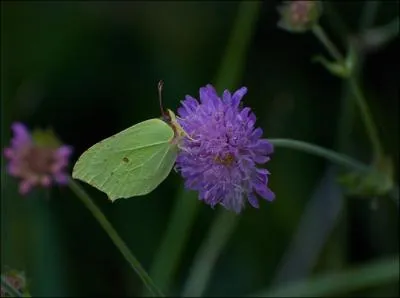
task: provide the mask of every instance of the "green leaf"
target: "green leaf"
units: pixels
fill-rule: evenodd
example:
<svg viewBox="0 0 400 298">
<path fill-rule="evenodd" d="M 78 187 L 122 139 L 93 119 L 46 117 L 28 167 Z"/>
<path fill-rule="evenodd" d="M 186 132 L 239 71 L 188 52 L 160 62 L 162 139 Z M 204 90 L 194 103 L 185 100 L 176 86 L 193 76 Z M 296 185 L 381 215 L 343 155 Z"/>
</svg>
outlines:
<svg viewBox="0 0 400 298">
<path fill-rule="evenodd" d="M 72 177 L 81 180 L 106 193 L 111 201 L 121 198 L 126 198 L 148 194 L 158 186 L 169 174 L 176 160 L 178 147 L 174 137 L 174 129 L 162 120 L 158 119 L 151 119 L 137 124 L 114 135 L 94 145 L 82 154 L 74 166 Z"/>
<path fill-rule="evenodd" d="M 377 169 L 377 171 L 372 171 L 367 173 L 353 172 L 347 173 L 338 177 L 338 182 L 346 187 L 347 194 L 351 195 L 371 197 L 369 196 L 379 196 L 387 194 L 388 192 L 392 190 L 394 186 L 393 177 L 394 170 L 392 161 L 390 157 L 382 157 L 373 163 L 372 167 Z"/>
<path fill-rule="evenodd" d="M 343 64 L 335 62 L 332 62 L 320 55 L 316 56 L 312 59 L 312 62 L 318 62 L 322 64 L 330 73 L 336 76 L 343 78 L 347 78 L 350 74 L 350 72 L 347 66 Z"/>
</svg>

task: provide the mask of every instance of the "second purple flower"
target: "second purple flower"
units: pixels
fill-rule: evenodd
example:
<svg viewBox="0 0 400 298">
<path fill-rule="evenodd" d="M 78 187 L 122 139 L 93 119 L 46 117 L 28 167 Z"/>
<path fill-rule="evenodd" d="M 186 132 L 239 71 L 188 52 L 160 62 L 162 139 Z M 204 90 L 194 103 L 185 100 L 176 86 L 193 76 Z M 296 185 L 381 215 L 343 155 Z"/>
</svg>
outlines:
<svg viewBox="0 0 400 298">
<path fill-rule="evenodd" d="M 62 145 L 50 132 L 42 132 L 38 130 L 32 134 L 28 130 L 26 126 L 19 122 L 17 122 L 12 125 L 13 136 L 10 147 L 4 148 L 4 154 L 9 162 L 7 168 L 10 175 L 20 179 L 19 192 L 23 195 L 27 194 L 30 190 L 36 186 L 46 187 L 50 187 L 53 182 L 62 185 L 68 183 L 68 177 L 67 168 L 72 150 L 72 146 Z"/>
</svg>

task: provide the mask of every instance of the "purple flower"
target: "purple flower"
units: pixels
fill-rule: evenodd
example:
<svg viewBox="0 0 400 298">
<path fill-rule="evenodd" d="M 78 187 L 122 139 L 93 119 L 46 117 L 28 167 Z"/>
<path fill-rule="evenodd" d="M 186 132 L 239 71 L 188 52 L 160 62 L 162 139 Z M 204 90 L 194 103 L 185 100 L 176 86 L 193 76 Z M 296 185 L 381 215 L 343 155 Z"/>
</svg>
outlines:
<svg viewBox="0 0 400 298">
<path fill-rule="evenodd" d="M 19 192 L 24 195 L 28 193 L 34 186 L 50 187 L 53 182 L 63 185 L 68 182 L 68 175 L 66 171 L 68 164 L 68 160 L 72 152 L 72 147 L 58 144 L 51 135 L 41 134 L 40 136 L 48 142 L 40 142 L 33 137 L 22 123 L 17 122 L 11 125 L 14 136 L 11 140 L 11 146 L 4 149 L 4 155 L 9 161 L 7 170 L 10 175 L 21 179 L 19 187 Z"/>
<path fill-rule="evenodd" d="M 208 85 L 200 89 L 200 102 L 190 96 L 186 97 L 178 111 L 179 117 L 177 121 L 191 138 L 184 138 L 180 147 L 180 151 L 176 163 L 176 170 L 180 172 L 185 180 L 185 187 L 199 192 L 199 199 L 213 207 L 217 204 L 221 204 L 226 208 L 239 213 L 244 206 L 246 198 L 253 207 L 258 208 L 258 202 L 256 194 L 267 200 L 272 201 L 275 197 L 273 192 L 267 186 L 269 172 L 265 169 L 259 168 L 256 164 L 264 164 L 271 158 L 267 156 L 273 152 L 273 146 L 265 139 L 261 138 L 263 132 L 261 128 L 254 128 L 256 117 L 248 107 L 241 107 L 240 101 L 247 92 L 247 88 L 242 87 L 232 95 L 225 89 L 221 100 L 213 86 Z"/>
</svg>

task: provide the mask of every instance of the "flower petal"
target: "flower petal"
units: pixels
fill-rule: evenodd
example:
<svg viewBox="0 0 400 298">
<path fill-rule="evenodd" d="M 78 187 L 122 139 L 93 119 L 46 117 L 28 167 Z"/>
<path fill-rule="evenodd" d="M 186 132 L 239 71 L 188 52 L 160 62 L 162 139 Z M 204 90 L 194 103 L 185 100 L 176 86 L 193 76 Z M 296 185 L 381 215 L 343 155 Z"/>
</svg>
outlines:
<svg viewBox="0 0 400 298">
<path fill-rule="evenodd" d="M 258 200 L 254 194 L 253 193 L 249 193 L 248 196 L 248 200 L 251 205 L 255 208 L 259 208 L 259 204 Z"/>
<path fill-rule="evenodd" d="M 247 88 L 246 87 L 242 87 L 235 92 L 232 97 L 232 104 L 234 107 L 238 107 L 240 102 L 244 96 L 247 92 Z"/>
<path fill-rule="evenodd" d="M 68 184 L 69 176 L 64 173 L 58 173 L 54 175 L 54 178 L 57 183 L 61 185 L 65 185 Z"/>
<path fill-rule="evenodd" d="M 19 193 L 22 195 L 26 195 L 33 187 L 33 183 L 29 180 L 22 180 L 19 185 Z"/>
<path fill-rule="evenodd" d="M 31 137 L 29 132 L 26 126 L 22 123 L 18 122 L 14 122 L 11 126 L 14 135 L 12 140 L 11 141 L 12 146 L 15 147 L 19 147 L 31 142 Z"/>
<path fill-rule="evenodd" d="M 51 180 L 50 176 L 46 175 L 44 177 L 43 175 L 40 179 L 40 184 L 44 187 L 49 187 L 51 184 Z"/>
<path fill-rule="evenodd" d="M 72 146 L 64 145 L 60 147 L 59 147 L 56 152 L 57 158 L 62 159 L 68 159 L 72 153 L 73 151 L 73 150 Z"/>
<path fill-rule="evenodd" d="M 8 159 L 12 159 L 14 157 L 14 153 L 13 149 L 9 148 L 5 148 L 3 152 L 4 157 L 6 157 Z"/>
<path fill-rule="evenodd" d="M 256 128 L 251 134 L 250 138 L 254 141 L 258 140 L 262 135 L 263 134 L 263 130 L 260 128 Z"/>
<path fill-rule="evenodd" d="M 254 185 L 254 188 L 257 193 L 258 194 L 263 198 L 269 201 L 271 201 L 275 199 L 275 194 L 264 184 L 263 184 L 258 183 Z"/>
<path fill-rule="evenodd" d="M 189 114 L 189 113 L 186 108 L 182 107 L 179 107 L 177 110 L 179 116 L 183 118 L 183 117 L 187 117 Z"/>
<path fill-rule="evenodd" d="M 224 90 L 223 94 L 222 99 L 224 103 L 229 104 L 231 103 L 231 94 L 228 90 Z"/>
<path fill-rule="evenodd" d="M 200 88 L 200 100 L 202 104 L 209 104 L 214 102 L 214 100 L 219 98 L 214 87 L 213 86 L 208 84 L 206 87 L 204 87 Z"/>
<path fill-rule="evenodd" d="M 273 153 L 274 149 L 273 145 L 267 140 L 265 139 L 260 139 L 252 146 L 253 150 L 257 150 L 257 152 L 261 152 L 264 154 L 268 155 Z"/>
<path fill-rule="evenodd" d="M 7 166 L 7 171 L 11 176 L 18 177 L 16 176 L 20 175 L 20 168 L 19 168 L 17 163 L 14 161 L 10 161 L 8 165 Z"/>
</svg>

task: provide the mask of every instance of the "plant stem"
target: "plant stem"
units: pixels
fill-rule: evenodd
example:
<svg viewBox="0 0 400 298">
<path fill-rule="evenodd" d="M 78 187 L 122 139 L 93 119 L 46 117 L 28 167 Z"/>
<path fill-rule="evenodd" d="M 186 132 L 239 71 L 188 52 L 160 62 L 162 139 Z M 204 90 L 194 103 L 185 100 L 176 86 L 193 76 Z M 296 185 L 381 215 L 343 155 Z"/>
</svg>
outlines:
<svg viewBox="0 0 400 298">
<path fill-rule="evenodd" d="M 151 294 L 155 297 L 164 296 L 160 290 L 156 286 L 150 277 L 133 254 L 131 252 L 125 242 L 121 238 L 102 212 L 99 207 L 97 207 L 89 196 L 80 185 L 71 178 L 69 180 L 69 186 L 71 189 L 84 204 L 91 212 L 96 219 L 100 225 L 108 235 L 132 268 L 139 276 L 142 281 Z"/>
<path fill-rule="evenodd" d="M 337 164 L 359 171 L 371 171 L 372 168 L 357 161 L 352 158 L 334 151 L 316 145 L 301 141 L 290 139 L 269 139 L 268 141 L 277 147 L 282 147 L 289 148 L 305 152 L 325 158 Z"/>
<path fill-rule="evenodd" d="M 188 191 L 184 187 L 180 187 L 178 196 L 177 196 L 164 237 L 156 253 L 150 273 L 161 289 L 166 290 L 168 289 L 170 284 L 173 279 L 179 258 L 182 254 L 184 246 L 188 239 L 190 234 L 190 229 L 199 210 L 198 206 L 199 202 L 197 198 L 197 193 Z M 146 291 L 143 295 L 147 295 Z"/>
<path fill-rule="evenodd" d="M 352 74 L 348 80 L 349 85 L 356 99 L 357 104 L 359 107 L 369 136 L 371 141 L 375 158 L 378 158 L 382 156 L 382 147 L 379 140 L 378 131 L 373 120 L 371 113 L 367 104 L 364 96 L 358 83 L 356 78 Z"/>
<path fill-rule="evenodd" d="M 364 164 L 346 155 L 316 145 L 301 141 L 289 139 L 269 139 L 270 143 L 277 147 L 284 147 L 293 149 L 305 152 L 328 159 L 334 163 L 362 172 L 373 172 L 380 178 L 384 179 L 387 177 L 384 177 L 385 173 L 382 173 L 370 166 Z M 393 200 L 398 207 L 399 204 L 399 190 L 398 185 L 395 185 L 393 189 L 388 194 Z"/>
<path fill-rule="evenodd" d="M 322 27 L 318 24 L 317 23 L 314 27 L 313 25 L 312 31 L 317 38 L 325 47 L 330 54 L 337 62 L 341 63 L 345 60 L 344 59 L 342 55 L 331 40 L 330 40 L 325 32 Z"/>
<path fill-rule="evenodd" d="M 188 234 L 195 220 L 198 210 L 197 194 L 194 192 L 185 191 L 183 184 L 180 187 L 180 191 L 176 199 L 175 205 L 168 223 L 167 229 L 150 271 L 156 282 L 161 288 L 165 292 L 169 290 L 171 281 L 176 271 L 181 253 L 188 238 Z M 252 32 L 255 25 L 262 2 L 256 1 L 241 1 L 238 6 L 238 14 L 235 20 L 228 42 L 216 79 L 215 85 L 217 90 L 224 88 L 233 88 L 238 80 L 246 58 L 245 54 L 252 37 Z M 146 291 L 142 294 L 146 295 Z"/>
<path fill-rule="evenodd" d="M 185 285 L 183 291 L 182 297 L 198 297 L 202 295 L 211 276 L 212 269 L 225 245 L 237 224 L 239 217 L 237 214 L 222 209 L 214 220 L 210 229 L 207 237 L 197 252 Z"/>
<path fill-rule="evenodd" d="M 375 125 L 369 109 L 364 96 L 358 83 L 354 71 L 356 69 L 350 69 L 351 73 L 347 80 L 348 80 L 349 88 L 353 94 L 360 109 L 362 117 L 372 144 L 374 156 L 377 160 L 381 157 L 383 152 L 382 147 L 379 140 L 378 131 Z M 342 56 L 339 52 L 334 44 L 330 40 L 327 36 L 323 29 L 320 25 L 315 25 L 313 28 L 313 32 L 317 38 L 325 47 L 336 61 L 337 63 L 345 65 L 345 62 Z M 370 16 L 366 19 L 371 22 L 372 16 Z"/>
<path fill-rule="evenodd" d="M 228 42 L 226 50 L 224 54 L 217 74 L 215 79 L 216 83 L 216 89 L 218 90 L 234 88 L 236 83 L 239 79 L 239 77 L 245 64 L 246 52 L 253 35 L 252 33 L 256 23 L 257 18 L 262 2 L 250 1 L 242 0 L 238 6 L 238 14 L 235 20 Z"/>
</svg>

